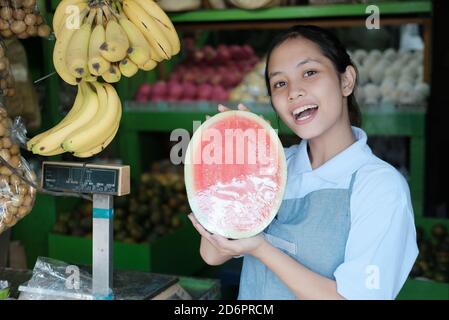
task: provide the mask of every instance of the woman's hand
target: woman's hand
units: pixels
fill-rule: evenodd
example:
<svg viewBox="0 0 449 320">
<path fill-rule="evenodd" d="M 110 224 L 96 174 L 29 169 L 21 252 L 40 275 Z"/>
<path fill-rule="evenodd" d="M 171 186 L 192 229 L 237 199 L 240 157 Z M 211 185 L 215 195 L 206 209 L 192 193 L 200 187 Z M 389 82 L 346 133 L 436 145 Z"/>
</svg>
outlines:
<svg viewBox="0 0 449 320">
<path fill-rule="evenodd" d="M 245 104 L 240 103 L 237 107 L 239 111 L 252 111 L 249 108 L 244 105 Z M 221 104 L 218 105 L 218 110 L 219 112 L 223 112 L 233 110 Z"/>
<path fill-rule="evenodd" d="M 233 110 L 228 107 L 221 104 L 219 104 L 218 107 L 218 111 L 221 112 L 232 111 L 230 110 Z M 236 107 L 241 111 L 247 111 L 251 112 L 251 110 L 243 104 L 241 103 Z M 258 115 L 263 119 L 269 124 L 270 124 L 270 121 L 266 120 L 262 115 Z M 206 116 L 206 120 L 207 120 L 211 117 L 207 115 Z"/>
<path fill-rule="evenodd" d="M 218 107 L 218 111 L 221 112 L 232 111 L 230 110 L 233 110 L 228 107 L 221 104 L 219 104 Z M 244 105 L 240 103 L 237 108 L 242 111 L 249 111 L 251 110 Z M 211 117 L 208 115 L 206 115 L 206 120 L 207 120 Z"/>
<path fill-rule="evenodd" d="M 221 255 L 233 256 L 237 256 L 249 254 L 255 256 L 257 256 L 263 246 L 267 243 L 264 237 L 261 233 L 255 236 L 249 238 L 234 240 L 230 240 L 222 236 L 216 234 L 212 234 L 205 230 L 196 219 L 192 213 L 188 215 L 188 216 L 196 230 L 198 231 L 200 235 L 207 239 L 215 248 Z"/>
</svg>

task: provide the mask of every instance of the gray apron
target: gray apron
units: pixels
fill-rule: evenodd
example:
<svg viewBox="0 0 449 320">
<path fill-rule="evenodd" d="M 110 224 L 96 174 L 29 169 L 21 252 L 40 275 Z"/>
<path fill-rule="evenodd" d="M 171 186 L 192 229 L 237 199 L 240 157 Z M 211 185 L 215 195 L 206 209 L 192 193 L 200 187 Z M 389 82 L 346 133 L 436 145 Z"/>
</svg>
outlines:
<svg viewBox="0 0 449 320">
<path fill-rule="evenodd" d="M 264 232 L 265 237 L 270 243 L 292 257 L 310 270 L 330 279 L 335 280 L 333 275 L 338 266 L 344 262 L 345 250 L 351 224 L 350 199 L 355 178 L 357 172 L 353 172 L 349 189 L 322 189 L 312 192 L 301 198 L 284 200 L 275 219 Z M 297 299 L 284 283 L 268 268 L 255 257 L 248 255 L 244 257 L 240 281 L 239 299 L 271 299 L 276 300 Z"/>
</svg>

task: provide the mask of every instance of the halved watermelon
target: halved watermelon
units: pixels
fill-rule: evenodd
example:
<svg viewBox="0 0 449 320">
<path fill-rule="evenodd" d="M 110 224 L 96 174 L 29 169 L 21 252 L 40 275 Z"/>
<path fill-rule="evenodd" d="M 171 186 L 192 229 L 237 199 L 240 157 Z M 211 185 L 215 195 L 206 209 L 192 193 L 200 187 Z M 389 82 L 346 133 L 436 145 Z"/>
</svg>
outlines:
<svg viewBox="0 0 449 320">
<path fill-rule="evenodd" d="M 256 114 L 246 111 L 226 111 L 215 115 L 201 125 L 195 132 L 186 151 L 185 164 L 185 182 L 189 203 L 194 215 L 201 225 L 209 232 L 233 239 L 246 238 L 257 234 L 264 230 L 276 215 L 282 201 L 286 183 L 286 162 L 283 147 L 276 133 L 270 125 Z"/>
</svg>

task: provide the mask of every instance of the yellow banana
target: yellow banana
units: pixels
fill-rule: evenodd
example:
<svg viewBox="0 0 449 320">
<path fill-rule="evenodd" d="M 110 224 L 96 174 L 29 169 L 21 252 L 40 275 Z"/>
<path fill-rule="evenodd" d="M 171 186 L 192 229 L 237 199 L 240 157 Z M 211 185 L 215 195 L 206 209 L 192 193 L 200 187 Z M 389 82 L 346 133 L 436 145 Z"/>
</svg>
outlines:
<svg viewBox="0 0 449 320">
<path fill-rule="evenodd" d="M 91 82 L 96 82 L 97 80 L 97 76 L 92 75 L 88 72 L 84 77 L 83 79 L 82 77 L 82 81 Z"/>
<path fill-rule="evenodd" d="M 80 153 L 91 150 L 103 141 L 105 141 L 114 131 L 121 118 L 121 104 L 117 94 L 111 85 L 107 84 L 93 83 L 96 88 L 98 97 L 100 104 L 97 112 L 91 120 L 67 136 L 63 143 L 63 148 L 67 151 Z M 111 91 L 108 87 L 112 88 L 113 93 Z"/>
<path fill-rule="evenodd" d="M 151 55 L 151 49 L 147 53 L 147 50 L 146 50 L 141 47 L 130 47 L 128 51 L 128 58 L 137 65 L 145 63 Z"/>
<path fill-rule="evenodd" d="M 54 149 L 48 152 L 46 152 L 42 151 L 38 153 L 39 155 L 44 156 L 52 156 L 61 154 L 65 152 L 65 150 L 60 146 L 59 146 Z"/>
<path fill-rule="evenodd" d="M 152 0 L 130 0 L 134 1 L 143 8 L 145 12 L 153 18 L 159 25 L 169 41 L 172 49 L 172 56 L 178 54 L 180 50 L 180 42 L 179 37 L 175 28 L 172 22 L 168 16 L 156 2 Z"/>
<path fill-rule="evenodd" d="M 49 156 L 47 157 L 52 156 L 58 155 L 66 152 L 65 151 L 62 147 L 61 147 L 60 146 L 58 147 L 54 150 L 50 152 L 41 152 L 40 155 L 45 156 Z"/>
<path fill-rule="evenodd" d="M 145 37 L 137 26 L 132 22 L 128 19 L 122 8 L 120 3 L 116 2 L 117 9 L 119 13 L 119 22 L 123 29 L 126 33 L 129 39 L 130 44 L 130 48 L 128 50 L 128 56 L 136 65 L 143 64 L 147 61 L 150 56 L 151 52 L 151 46 L 148 42 Z"/>
<path fill-rule="evenodd" d="M 80 158 L 86 158 L 91 157 L 101 152 L 102 151 L 111 143 L 115 136 L 119 128 L 119 124 L 117 126 L 113 132 L 105 141 L 89 150 L 84 152 L 74 152 L 73 155 Z"/>
<path fill-rule="evenodd" d="M 87 151 L 81 152 L 77 152 L 73 153 L 74 156 L 82 158 L 86 158 L 91 157 L 101 152 L 102 151 L 111 143 L 118 131 L 121 117 L 121 111 L 117 114 L 117 118 L 118 117 L 116 121 L 117 123 L 115 128 L 112 132 L 104 141 Z M 113 87 L 109 85 L 107 85 L 106 89 L 109 94 L 108 96 L 108 101 L 111 100 L 115 101 L 120 104 L 120 111 L 121 109 L 121 103 Z M 112 97 L 110 99 L 109 96 L 110 96 Z"/>
<path fill-rule="evenodd" d="M 96 14 L 96 10 L 90 10 L 89 15 L 87 19 L 79 29 L 75 31 L 69 43 L 67 50 L 66 63 L 69 71 L 74 77 L 78 78 L 82 78 L 86 76 L 89 72 L 88 63 L 88 52 L 89 42 L 91 34 L 91 26 Z"/>
<path fill-rule="evenodd" d="M 77 29 L 71 28 L 67 28 L 65 22 L 61 28 L 61 32 L 59 38 L 57 38 L 53 52 L 53 63 L 56 71 L 64 81 L 72 85 L 76 85 L 77 81 L 75 77 L 69 71 L 67 67 L 66 62 L 67 49 L 73 35 Z M 80 17 L 80 21 L 82 21 L 89 10 L 86 8 L 81 12 Z"/>
<path fill-rule="evenodd" d="M 121 74 L 128 78 L 131 77 L 137 73 L 139 69 L 137 65 L 132 61 L 128 58 L 124 58 L 119 64 L 119 67 Z"/>
<path fill-rule="evenodd" d="M 53 16 L 52 24 L 54 33 L 56 38 L 58 38 L 62 23 L 65 23 L 67 17 L 71 15 L 76 14 L 76 8 L 77 6 L 80 13 L 87 5 L 87 0 L 62 0 L 58 5 Z M 73 6 L 72 8 L 69 6 Z"/>
<path fill-rule="evenodd" d="M 34 145 L 41 139 L 49 134 L 48 130 L 43 132 L 42 132 L 34 136 L 34 137 L 27 141 L 26 146 L 28 151 L 31 151 Z"/>
<path fill-rule="evenodd" d="M 104 6 L 106 17 L 109 14 L 110 17 L 106 25 L 105 41 L 100 47 L 100 52 L 104 58 L 111 62 L 117 62 L 121 60 L 126 57 L 129 46 L 129 41 L 127 35 L 119 23 L 110 15 L 109 8 L 106 6 Z"/>
<path fill-rule="evenodd" d="M 100 76 L 110 68 L 110 62 L 104 58 L 101 54 L 100 50 L 100 46 L 105 42 L 105 31 L 104 27 L 102 23 L 102 18 L 101 17 L 99 23 L 94 27 L 91 36 L 89 46 L 88 60 L 88 64 L 89 70 L 92 75 Z M 97 11 L 97 17 L 99 16 L 102 17 L 102 12 L 99 7 L 100 11 Z"/>
<path fill-rule="evenodd" d="M 57 130 L 52 131 L 51 133 L 36 143 L 33 147 L 32 152 L 36 154 L 47 154 L 53 152 L 58 149 L 68 135 L 91 120 L 95 115 L 98 109 L 99 103 L 97 96 L 88 83 L 82 82 L 79 88 L 82 92 L 84 99 L 79 111 L 74 115 L 72 119 L 63 126 Z"/>
<path fill-rule="evenodd" d="M 154 60 L 159 62 L 165 59 L 169 59 L 172 55 L 172 51 L 170 43 L 160 28 L 158 23 L 142 9 L 138 4 L 131 0 L 124 0 L 122 6 L 123 4 L 123 9 L 128 18 L 138 27 L 147 40 L 151 46 L 151 50 L 150 57 Z"/>
<path fill-rule="evenodd" d="M 138 65 L 139 68 L 145 71 L 149 71 L 153 69 L 157 66 L 157 62 L 151 59 L 148 59 L 144 64 L 140 65 Z"/>
<path fill-rule="evenodd" d="M 121 78 L 121 72 L 119 68 L 116 64 L 111 64 L 109 69 L 105 72 L 102 75 L 103 80 L 106 82 L 110 83 L 114 83 L 118 82 Z"/>
<path fill-rule="evenodd" d="M 139 29 L 129 20 L 123 15 L 118 19 L 120 24 L 127 35 L 129 40 L 130 46 L 128 50 L 128 57 L 136 64 L 142 64 L 146 62 L 150 56 L 151 48 L 149 44 Z"/>
<path fill-rule="evenodd" d="M 55 36 L 56 38 L 60 37 L 61 32 L 63 27 L 66 26 L 72 27 L 76 29 L 80 27 L 82 23 L 82 19 L 80 13 L 87 9 L 88 9 L 88 4 L 84 2 L 80 2 L 76 4 L 70 9 L 66 9 L 69 11 L 63 16 L 62 20 L 57 27 L 58 28 L 55 32 Z"/>
<path fill-rule="evenodd" d="M 73 105 L 69 112 L 66 115 L 58 124 L 51 128 L 35 136 L 27 142 L 27 150 L 31 151 L 36 143 L 40 141 L 41 139 L 58 130 L 64 126 L 75 117 L 78 111 L 80 110 L 84 100 L 82 90 L 80 89 L 80 85 L 78 85 L 78 91 Z"/>
</svg>

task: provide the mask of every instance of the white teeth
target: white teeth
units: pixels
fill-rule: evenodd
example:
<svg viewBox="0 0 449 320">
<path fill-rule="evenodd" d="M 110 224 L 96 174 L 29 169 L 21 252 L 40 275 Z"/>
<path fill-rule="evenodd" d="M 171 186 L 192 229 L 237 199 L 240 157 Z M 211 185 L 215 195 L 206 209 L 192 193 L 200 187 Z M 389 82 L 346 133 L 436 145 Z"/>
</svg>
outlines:
<svg viewBox="0 0 449 320">
<path fill-rule="evenodd" d="M 315 104 L 311 105 L 306 105 L 302 107 L 298 108 L 293 111 L 293 116 L 295 116 L 295 117 L 302 112 L 309 109 L 317 107 L 319 107 Z"/>
<path fill-rule="evenodd" d="M 299 108 L 293 110 L 293 117 L 298 118 L 298 116 L 300 113 L 309 109 L 316 108 L 319 106 L 315 104 L 309 104 Z M 302 118 L 301 118 L 302 120 L 306 119 L 310 117 L 310 115 Z"/>
<path fill-rule="evenodd" d="M 306 110 L 317 107 L 317 105 L 306 105 L 300 108 L 295 109 L 293 112 L 294 115 L 296 115 Z"/>
<path fill-rule="evenodd" d="M 302 120 L 303 121 L 311 117 L 311 115 L 308 115 L 304 117 L 299 117 L 298 120 Z"/>
</svg>

